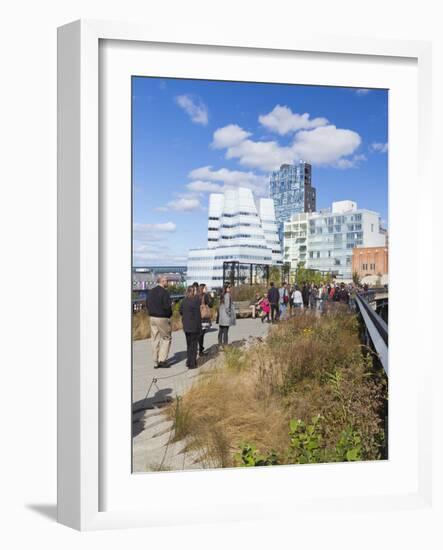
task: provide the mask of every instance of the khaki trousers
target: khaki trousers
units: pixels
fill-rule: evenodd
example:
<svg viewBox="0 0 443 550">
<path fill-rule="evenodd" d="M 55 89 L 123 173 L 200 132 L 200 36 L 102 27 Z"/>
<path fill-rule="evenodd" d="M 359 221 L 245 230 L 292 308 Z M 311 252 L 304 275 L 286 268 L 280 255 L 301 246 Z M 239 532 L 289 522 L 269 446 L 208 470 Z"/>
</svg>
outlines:
<svg viewBox="0 0 443 550">
<path fill-rule="evenodd" d="M 171 325 L 171 320 L 167 318 L 150 317 L 151 339 L 153 358 L 155 364 L 164 362 L 167 360 L 169 353 L 172 339 L 171 332 L 172 332 Z"/>
</svg>

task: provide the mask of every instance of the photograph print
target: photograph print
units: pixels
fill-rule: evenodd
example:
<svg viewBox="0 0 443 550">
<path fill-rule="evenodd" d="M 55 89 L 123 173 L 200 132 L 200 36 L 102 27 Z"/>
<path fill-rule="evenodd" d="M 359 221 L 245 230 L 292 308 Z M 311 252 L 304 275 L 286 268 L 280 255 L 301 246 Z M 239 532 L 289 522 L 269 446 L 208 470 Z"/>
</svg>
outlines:
<svg viewBox="0 0 443 550">
<path fill-rule="evenodd" d="M 388 90 L 279 83 L 263 83 L 132 76 L 132 469 L 133 473 L 384 460 L 388 459 L 388 233 Z"/>
</svg>

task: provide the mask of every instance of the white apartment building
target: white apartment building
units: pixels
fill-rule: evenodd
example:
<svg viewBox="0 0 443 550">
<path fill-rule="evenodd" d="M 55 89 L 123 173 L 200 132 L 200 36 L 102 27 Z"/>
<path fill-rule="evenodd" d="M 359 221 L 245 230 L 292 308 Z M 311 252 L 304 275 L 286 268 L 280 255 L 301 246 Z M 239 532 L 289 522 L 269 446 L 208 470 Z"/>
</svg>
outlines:
<svg viewBox="0 0 443 550">
<path fill-rule="evenodd" d="M 282 256 L 278 236 L 278 230 L 275 218 L 273 199 L 260 199 L 258 210 L 251 190 L 246 188 L 235 188 L 226 190 L 224 194 L 210 194 L 209 199 L 207 248 L 189 250 L 187 269 L 187 283 L 191 284 L 195 281 L 206 284 L 210 288 L 221 287 L 223 283 L 223 262 L 238 262 L 245 265 L 259 264 L 266 266 L 282 264 Z"/>
<path fill-rule="evenodd" d="M 284 223 L 284 229 L 283 236 L 284 248 L 283 253 L 285 262 L 290 264 L 290 269 L 296 269 L 300 262 L 306 265 L 307 257 L 308 233 L 308 226 L 309 222 L 308 217 L 309 213 L 300 213 L 298 214 L 294 214 L 289 221 Z"/>
<path fill-rule="evenodd" d="M 284 261 L 289 263 L 294 270 L 300 262 L 304 262 L 305 267 L 327 272 L 335 272 L 340 279 L 352 279 L 352 249 L 357 246 L 363 247 L 380 246 L 385 245 L 385 232 L 380 226 L 380 217 L 378 213 L 368 210 L 358 208 L 357 203 L 348 200 L 333 202 L 331 208 L 311 213 L 293 215 L 290 221 L 284 223 Z"/>
</svg>

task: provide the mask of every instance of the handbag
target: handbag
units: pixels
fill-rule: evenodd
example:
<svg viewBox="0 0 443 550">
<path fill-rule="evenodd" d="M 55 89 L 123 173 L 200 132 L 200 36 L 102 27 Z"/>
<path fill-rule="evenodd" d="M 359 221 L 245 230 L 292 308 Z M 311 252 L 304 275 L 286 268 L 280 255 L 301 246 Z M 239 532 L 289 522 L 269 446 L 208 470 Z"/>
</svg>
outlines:
<svg viewBox="0 0 443 550">
<path fill-rule="evenodd" d="M 210 320 L 212 315 L 211 314 L 211 310 L 208 305 L 204 302 L 205 295 L 203 295 L 201 300 L 200 309 L 201 319 L 204 320 Z"/>
</svg>

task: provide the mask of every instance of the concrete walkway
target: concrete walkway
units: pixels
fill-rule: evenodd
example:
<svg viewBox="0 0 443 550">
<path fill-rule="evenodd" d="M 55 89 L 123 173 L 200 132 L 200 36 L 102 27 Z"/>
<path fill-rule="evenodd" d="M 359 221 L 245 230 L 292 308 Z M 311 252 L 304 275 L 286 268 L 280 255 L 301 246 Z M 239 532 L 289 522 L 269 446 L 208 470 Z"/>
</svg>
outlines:
<svg viewBox="0 0 443 550">
<path fill-rule="evenodd" d="M 199 374 L 199 368 L 190 370 L 186 367 L 186 342 L 184 332 L 180 330 L 172 333 L 172 341 L 170 353 L 170 358 L 168 362 L 169 367 L 154 369 L 151 350 L 151 340 L 133 341 L 133 412 L 158 406 L 173 399 L 178 395 L 182 395 Z M 262 337 L 266 335 L 270 325 L 266 323 L 262 323 L 260 319 L 238 319 L 237 324 L 229 329 L 229 343 L 251 337 Z M 210 355 L 218 341 L 218 325 L 213 325 L 212 329 L 205 336 L 205 350 L 208 350 Z"/>
<path fill-rule="evenodd" d="M 132 469 L 134 473 L 164 470 L 185 470 L 200 469 L 207 466 L 203 464 L 198 453 L 187 451 L 185 440 L 174 441 L 173 422 L 163 412 L 162 406 L 185 392 L 205 368 L 204 366 L 190 370 L 186 368 L 186 343 L 184 334 L 182 330 L 173 332 L 169 364 L 167 368 L 154 369 L 152 357 L 150 340 L 133 341 L 133 440 Z M 263 323 L 258 319 L 238 319 L 236 325 L 229 329 L 229 343 L 240 341 L 249 337 L 262 337 L 266 335 L 270 325 Z M 216 324 L 213 329 L 205 335 L 205 349 L 209 352 L 202 358 L 204 363 L 217 355 L 218 327 Z"/>
</svg>

